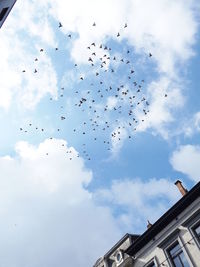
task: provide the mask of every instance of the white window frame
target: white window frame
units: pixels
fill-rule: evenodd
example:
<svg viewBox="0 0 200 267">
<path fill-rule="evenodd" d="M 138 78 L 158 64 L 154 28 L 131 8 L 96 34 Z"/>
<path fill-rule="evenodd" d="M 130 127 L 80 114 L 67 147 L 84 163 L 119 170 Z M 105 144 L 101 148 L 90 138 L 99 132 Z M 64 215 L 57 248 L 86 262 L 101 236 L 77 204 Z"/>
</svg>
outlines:
<svg viewBox="0 0 200 267">
<path fill-rule="evenodd" d="M 196 243 L 197 246 L 200 251 L 200 241 L 197 237 L 194 229 L 195 227 L 195 226 L 199 225 L 200 227 L 200 220 L 197 220 L 197 221 L 193 223 L 193 224 L 188 227 L 189 231 L 193 238 L 195 243 Z"/>
<path fill-rule="evenodd" d="M 169 244 L 164 248 L 164 252 L 169 266 L 172 267 L 174 267 L 174 265 L 170 257 L 169 252 L 168 252 L 173 245 L 174 244 L 177 242 L 178 242 L 183 252 L 185 257 L 186 257 L 186 261 L 187 260 L 190 267 L 196 267 L 193 264 L 191 259 L 183 244 L 183 242 L 180 236 L 178 235 L 175 239 L 171 240 L 170 244 Z"/>
<path fill-rule="evenodd" d="M 196 245 L 199 250 L 200 250 L 200 242 L 197 238 L 195 233 L 194 232 L 193 228 L 199 223 L 200 223 L 200 209 L 198 209 L 192 217 L 185 221 L 182 225 L 187 228 L 192 238 L 193 238 Z"/>
</svg>

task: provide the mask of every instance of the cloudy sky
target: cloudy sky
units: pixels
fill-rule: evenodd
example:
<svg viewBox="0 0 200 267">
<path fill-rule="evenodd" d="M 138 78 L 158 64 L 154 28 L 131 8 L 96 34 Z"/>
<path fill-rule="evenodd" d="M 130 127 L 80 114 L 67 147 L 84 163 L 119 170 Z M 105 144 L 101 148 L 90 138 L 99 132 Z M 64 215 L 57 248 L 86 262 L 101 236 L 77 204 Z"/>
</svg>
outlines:
<svg viewBox="0 0 200 267">
<path fill-rule="evenodd" d="M 189 190 L 200 180 L 200 140 L 199 55 L 199 16 L 200 6 L 194 0 L 84 0 L 65 1 L 41 0 L 18 0 L 11 13 L 0 31 L 0 106 L 1 138 L 0 161 L 0 237 L 0 261 L 2 267 L 18 267 L 71 266 L 75 267 L 90 266 L 126 233 L 139 234 L 145 232 L 147 220 L 154 222 L 181 197 L 173 183 L 179 178 Z"/>
</svg>

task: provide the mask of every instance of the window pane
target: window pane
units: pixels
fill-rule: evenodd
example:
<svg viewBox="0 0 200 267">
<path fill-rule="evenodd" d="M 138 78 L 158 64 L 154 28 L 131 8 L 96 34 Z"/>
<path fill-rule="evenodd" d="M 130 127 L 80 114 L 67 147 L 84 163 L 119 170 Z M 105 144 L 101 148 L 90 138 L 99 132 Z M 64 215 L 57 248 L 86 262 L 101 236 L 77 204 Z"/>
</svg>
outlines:
<svg viewBox="0 0 200 267">
<path fill-rule="evenodd" d="M 154 262 L 153 262 L 151 263 L 146 267 L 156 267 Z"/>
<path fill-rule="evenodd" d="M 179 258 L 177 257 L 173 259 L 174 266 L 177 267 L 183 267 L 181 263 Z"/>
<path fill-rule="evenodd" d="M 184 267 L 190 267 L 188 263 L 184 254 L 183 255 L 183 251 L 179 256 L 182 262 Z"/>
<path fill-rule="evenodd" d="M 169 252 L 170 257 L 171 261 L 172 262 L 174 267 L 190 267 L 190 266 L 186 258 L 180 245 L 177 240 L 177 242 L 174 245 L 174 246 L 170 248 L 168 252 Z"/>
<path fill-rule="evenodd" d="M 179 243 L 176 243 L 175 246 L 170 249 L 169 252 L 171 256 L 172 257 L 173 257 L 179 253 L 181 251 Z"/>
<path fill-rule="evenodd" d="M 200 225 L 198 226 L 194 229 L 194 230 L 199 237 L 200 237 Z"/>
</svg>

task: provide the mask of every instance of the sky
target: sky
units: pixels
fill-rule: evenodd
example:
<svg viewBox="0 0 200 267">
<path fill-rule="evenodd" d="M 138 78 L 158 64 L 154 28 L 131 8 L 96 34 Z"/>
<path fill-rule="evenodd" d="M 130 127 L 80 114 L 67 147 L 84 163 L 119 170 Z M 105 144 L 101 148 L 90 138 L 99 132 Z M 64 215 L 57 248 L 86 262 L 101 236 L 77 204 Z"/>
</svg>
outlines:
<svg viewBox="0 0 200 267">
<path fill-rule="evenodd" d="M 18 0 L 0 31 L 0 74 L 0 118 L 1 128 L 0 171 L 0 237 L 0 258 L 2 267 L 25 267 L 64 266 L 68 265 L 73 267 L 92 266 L 99 257 L 103 255 L 126 233 L 141 234 L 146 230 L 147 220 L 153 223 L 182 197 L 174 184 L 177 179 L 181 180 L 187 189 L 191 189 L 200 179 L 200 105 L 199 90 L 200 86 L 199 45 L 200 38 L 199 23 L 200 5 L 194 0 L 88 0 L 60 1 L 56 0 L 26 1 Z"/>
</svg>

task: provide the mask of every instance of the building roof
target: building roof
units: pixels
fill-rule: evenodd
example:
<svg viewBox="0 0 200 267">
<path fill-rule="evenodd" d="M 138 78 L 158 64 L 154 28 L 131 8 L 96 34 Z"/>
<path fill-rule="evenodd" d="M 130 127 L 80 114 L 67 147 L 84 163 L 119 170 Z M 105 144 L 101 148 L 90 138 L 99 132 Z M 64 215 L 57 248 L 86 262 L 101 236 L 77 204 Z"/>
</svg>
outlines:
<svg viewBox="0 0 200 267">
<path fill-rule="evenodd" d="M 104 256 L 104 258 L 106 258 L 110 256 L 114 251 L 124 243 L 127 238 L 130 238 L 132 244 L 139 236 L 140 235 L 135 235 L 127 233 L 111 248 Z"/>
<path fill-rule="evenodd" d="M 136 240 L 125 252 L 126 253 L 131 256 L 133 256 L 141 249 L 150 241 L 160 232 L 172 221 L 182 212 L 193 202 L 199 197 L 200 197 L 200 182 L 199 182 L 185 195 L 162 216 L 148 229 L 139 237 Z"/>
</svg>

